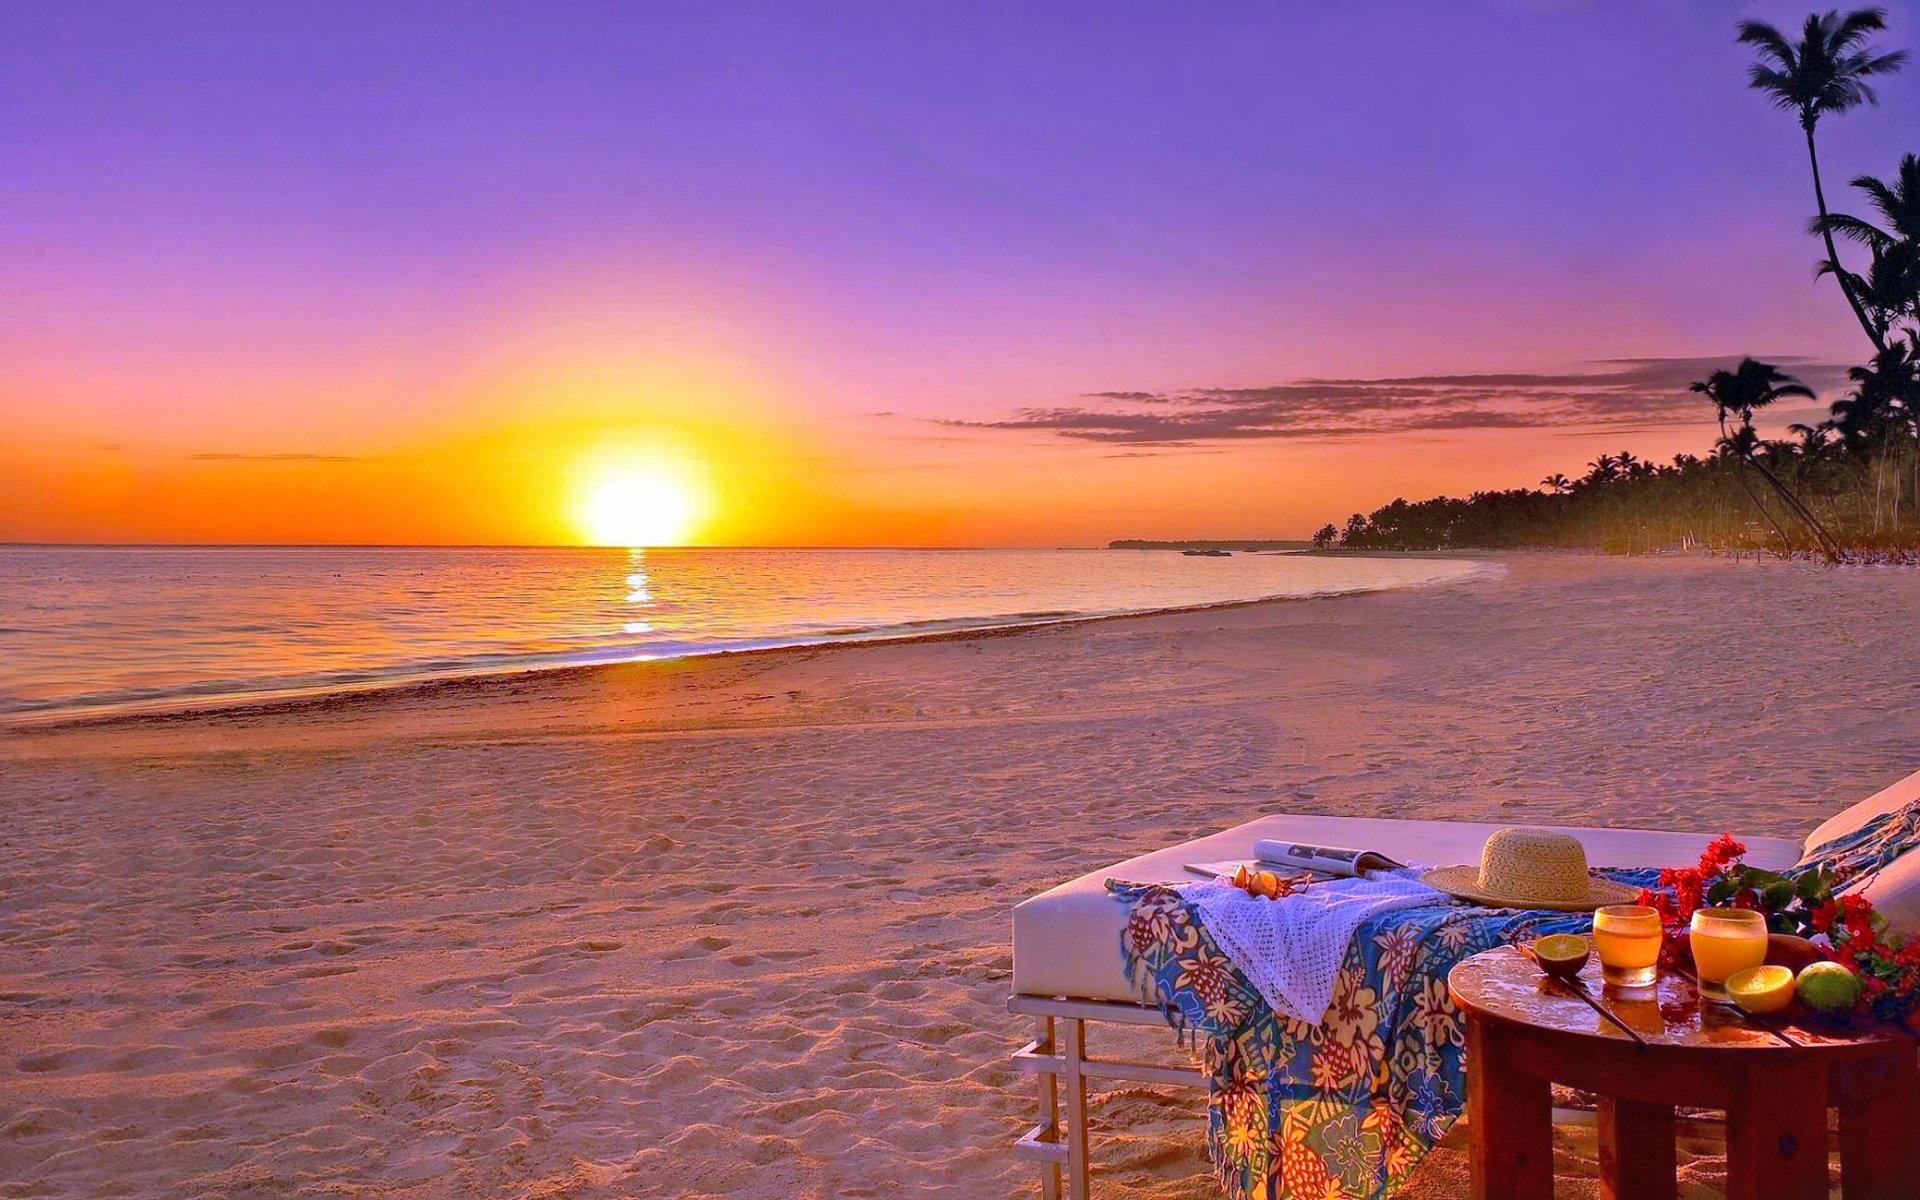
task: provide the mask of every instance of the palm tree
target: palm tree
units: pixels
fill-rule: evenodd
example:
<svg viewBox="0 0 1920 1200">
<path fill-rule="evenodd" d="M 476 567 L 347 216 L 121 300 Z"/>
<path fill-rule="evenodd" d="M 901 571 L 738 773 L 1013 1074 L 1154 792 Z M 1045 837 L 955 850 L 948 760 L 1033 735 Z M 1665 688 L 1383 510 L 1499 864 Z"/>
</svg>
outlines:
<svg viewBox="0 0 1920 1200">
<path fill-rule="evenodd" d="M 1908 154 L 1901 159 L 1892 183 L 1869 175 L 1858 176 L 1849 182 L 1853 188 L 1864 193 L 1889 227 L 1883 228 L 1859 217 L 1841 213 L 1814 218 L 1809 227 L 1809 232 L 1838 234 L 1871 247 L 1886 248 L 1899 241 L 1920 242 L 1920 156 Z"/>
<path fill-rule="evenodd" d="M 1566 494 L 1572 490 L 1572 481 L 1562 473 L 1554 473 L 1540 480 L 1540 485 L 1555 494 Z"/>
<path fill-rule="evenodd" d="M 1723 414 L 1721 422 L 1722 435 L 1714 445 L 1715 459 L 1730 460 L 1735 464 L 1735 479 L 1755 509 L 1773 530 L 1779 539 L 1783 552 L 1791 550 L 1793 543 L 1769 508 L 1748 482 L 1747 472 L 1758 437 L 1750 425 L 1737 426 L 1729 431 Z M 1694 384 L 1695 390 L 1699 390 L 1700 384 Z"/>
<path fill-rule="evenodd" d="M 1905 361 L 1906 343 L 1896 343 L 1876 358 L 1872 366 L 1850 368 L 1848 373 L 1855 386 L 1853 391 L 1832 404 L 1826 427 L 1839 435 L 1841 443 L 1854 458 L 1865 462 L 1881 449 L 1899 431 L 1906 415 L 1897 401 L 1902 369 L 1911 370 L 1911 364 Z"/>
<path fill-rule="evenodd" d="M 1795 112 L 1805 134 L 1822 234 L 1829 262 L 1839 265 L 1820 173 L 1814 129 L 1823 115 L 1843 113 L 1864 103 L 1877 104 L 1877 97 L 1866 79 L 1891 73 L 1905 63 L 1905 51 L 1877 55 L 1865 44 L 1870 35 L 1885 28 L 1884 11 L 1878 8 L 1808 15 L 1798 43 L 1792 43 L 1775 27 L 1762 21 L 1741 21 L 1737 40 L 1755 48 L 1760 59 L 1750 69 L 1750 86 L 1768 95 L 1776 107 Z M 1859 322 L 1877 348 L 1884 349 L 1884 333 L 1872 324 L 1846 273 L 1837 270 L 1836 277 Z"/>
<path fill-rule="evenodd" d="M 1798 450 L 1803 457 L 1811 460 L 1820 456 L 1828 449 L 1831 426 L 1823 422 L 1818 424 L 1792 423 L 1788 425 L 1787 431 L 1799 439 Z"/>
<path fill-rule="evenodd" d="M 1706 380 L 1693 383 L 1690 390 L 1707 396 L 1715 405 L 1722 430 L 1722 447 L 1745 465 L 1751 466 L 1763 477 L 1787 507 L 1797 515 L 1829 557 L 1838 557 L 1838 545 L 1819 520 L 1757 456 L 1760 440 L 1753 426 L 1753 414 L 1778 400 L 1791 397 L 1813 399 L 1816 393 L 1774 366 L 1746 357 L 1733 371 L 1717 370 Z M 1729 432 L 1728 419 L 1738 418 L 1738 425 Z"/>
<path fill-rule="evenodd" d="M 1888 349 L 1887 336 L 1900 319 L 1920 314 L 1920 243 L 1896 241 L 1871 248 L 1872 261 L 1865 275 L 1849 272 L 1833 260 L 1820 262 L 1816 275 L 1834 274 L 1867 316 L 1869 333 L 1874 336 L 1877 353 Z"/>
<path fill-rule="evenodd" d="M 1826 427 L 1838 433 L 1845 451 L 1860 464 L 1864 477 L 1871 476 L 1874 486 L 1873 523 L 1876 531 L 1880 528 L 1879 499 L 1885 491 L 1887 468 L 1899 475 L 1899 447 L 1920 437 L 1920 412 L 1915 400 L 1920 394 L 1920 333 L 1910 332 L 1906 341 L 1895 341 L 1874 357 L 1871 365 L 1851 368 L 1847 373 L 1855 389 L 1832 405 Z M 1920 505 L 1920 474 L 1915 475 L 1915 503 Z M 1896 525 L 1899 483 L 1895 483 Z"/>
<path fill-rule="evenodd" d="M 1629 479 L 1639 479 L 1652 474 L 1654 470 L 1653 464 L 1645 460 L 1638 459 L 1629 451 L 1624 450 L 1614 458 L 1621 477 Z"/>
</svg>

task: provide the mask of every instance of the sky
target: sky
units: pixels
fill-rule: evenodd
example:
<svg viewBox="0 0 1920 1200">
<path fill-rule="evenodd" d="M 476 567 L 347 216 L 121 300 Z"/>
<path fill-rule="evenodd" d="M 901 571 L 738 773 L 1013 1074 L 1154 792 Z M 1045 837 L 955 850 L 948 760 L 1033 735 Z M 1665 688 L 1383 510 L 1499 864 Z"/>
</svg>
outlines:
<svg viewBox="0 0 1920 1200">
<path fill-rule="evenodd" d="M 1736 19 L 1798 20 L 1801 4 L 1717 2 L 786 4 L 529 3 L 96 4 L 32 0 L 0 8 L 0 540 L 547 544 L 614 537 L 609 504 L 673 500 L 675 539 L 714 544 L 1088 545 L 1123 537 L 1294 537 L 1397 497 L 1527 485 L 1620 448 L 1659 459 L 1710 445 L 1713 414 L 1684 384 L 1745 353 L 1771 359 L 1830 390 L 1864 343 L 1831 283 L 1813 280 L 1812 192 L 1797 124 L 1746 89 Z M 1830 196 L 1920 146 L 1920 68 L 1884 82 L 1881 106 L 1829 120 L 1819 131 Z M 1920 47 L 1920 2 L 1890 5 L 1887 47 Z"/>
</svg>

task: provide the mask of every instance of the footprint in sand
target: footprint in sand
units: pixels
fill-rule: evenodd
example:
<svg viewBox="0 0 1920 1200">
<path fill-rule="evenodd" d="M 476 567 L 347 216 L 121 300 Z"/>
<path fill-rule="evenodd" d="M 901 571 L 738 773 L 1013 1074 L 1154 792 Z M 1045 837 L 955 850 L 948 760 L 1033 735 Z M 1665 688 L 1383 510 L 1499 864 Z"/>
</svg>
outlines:
<svg viewBox="0 0 1920 1200">
<path fill-rule="evenodd" d="M 75 1052 L 72 1048 L 61 1048 L 38 1053 L 20 1056 L 16 1061 L 18 1069 L 25 1073 L 46 1073 L 61 1070 Z"/>
<path fill-rule="evenodd" d="M 307 979 L 316 979 L 355 973 L 356 968 L 344 965 L 316 966 L 306 968 L 296 973 L 296 978 Z"/>
<path fill-rule="evenodd" d="M 815 950 L 786 950 L 782 951 L 751 952 L 730 956 L 726 961 L 731 965 L 743 967 L 772 962 L 786 962 L 815 956 L 819 952 Z"/>
<path fill-rule="evenodd" d="M 730 901 L 711 905 L 694 917 L 695 923 L 713 925 L 729 925 L 739 923 L 745 919 L 751 906 L 745 903 L 736 901 Z"/>
<path fill-rule="evenodd" d="M 713 936 L 706 936 L 662 956 L 664 960 L 671 961 L 708 956 L 733 944 L 731 939 Z"/>
</svg>

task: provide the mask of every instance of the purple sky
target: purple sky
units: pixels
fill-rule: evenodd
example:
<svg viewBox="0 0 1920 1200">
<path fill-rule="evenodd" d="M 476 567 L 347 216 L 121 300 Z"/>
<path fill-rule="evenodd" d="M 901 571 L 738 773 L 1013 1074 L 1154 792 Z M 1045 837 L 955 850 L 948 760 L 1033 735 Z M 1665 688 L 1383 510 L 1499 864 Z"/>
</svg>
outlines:
<svg viewBox="0 0 1920 1200">
<path fill-rule="evenodd" d="M 1812 205 L 1796 127 L 1745 89 L 1736 18 L 1798 19 L 1801 4 L 1657 3 L 640 5 L 548 4 L 12 4 L 0 10 L 0 430 L 77 463 L 95 443 L 161 454 L 378 454 L 540 416 L 539 371 L 610 355 L 650 362 L 631 404 L 699 408 L 707 386 L 731 420 L 811 431 L 823 479 L 917 462 L 916 504 L 935 507 L 996 456 L 1033 473 L 1085 467 L 1086 444 L 1022 424 L 1019 410 L 1083 406 L 1088 392 L 1271 388 L 1303 379 L 1590 370 L 1591 360 L 1760 354 L 1837 360 L 1861 351 L 1838 297 L 1810 279 L 1817 246 L 1798 231 Z M 1831 192 L 1920 144 L 1920 72 L 1886 82 L 1882 104 L 1822 129 Z M 1920 9 L 1891 5 L 1888 44 L 1920 47 Z M 620 402 L 595 400 L 580 419 L 604 422 Z M 1557 455 L 1571 469 L 1589 448 L 1576 439 Z"/>
</svg>

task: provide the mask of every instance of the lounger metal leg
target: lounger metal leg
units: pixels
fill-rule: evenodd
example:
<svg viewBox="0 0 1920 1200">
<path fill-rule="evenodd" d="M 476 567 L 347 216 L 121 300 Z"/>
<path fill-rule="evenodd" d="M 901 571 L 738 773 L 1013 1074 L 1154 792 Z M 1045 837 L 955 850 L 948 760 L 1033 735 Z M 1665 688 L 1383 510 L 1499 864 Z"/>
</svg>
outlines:
<svg viewBox="0 0 1920 1200">
<path fill-rule="evenodd" d="M 1065 1196 L 1073 1200 L 1087 1200 L 1090 1187 L 1090 1132 L 1087 1114 L 1087 1086 L 1089 1080 L 1114 1080 L 1153 1085 L 1206 1089 L 1209 1077 L 1198 1068 L 1093 1058 L 1088 1052 L 1086 1024 L 1101 1021 L 1165 1029 L 1164 1020 L 1156 1009 L 1122 1002 L 1074 1000 L 1016 995 L 1009 1002 L 1009 1011 L 1036 1019 L 1034 1040 L 1014 1053 L 1012 1061 L 1020 1072 L 1039 1075 L 1037 1094 L 1040 1121 L 1014 1141 L 1015 1154 L 1042 1167 L 1041 1200 L 1062 1200 L 1062 1174 L 1065 1169 Z"/>
<path fill-rule="evenodd" d="M 1089 1172 L 1086 1081 L 1082 1071 L 1086 1059 L 1085 1022 L 1077 1017 L 1065 1020 L 1063 1080 L 1066 1092 L 1066 1116 L 1064 1132 L 1067 1144 L 1067 1165 L 1069 1200 L 1089 1200 Z"/>
<path fill-rule="evenodd" d="M 1039 1127 L 1058 1137 L 1058 1083 L 1055 1075 L 1047 1071 L 1036 1074 L 1039 1093 Z M 1061 1164 L 1056 1161 L 1042 1164 L 1042 1200 L 1060 1200 L 1061 1188 Z M 1056 1055 L 1059 1051 L 1055 1036 L 1055 1020 L 1049 1016 L 1039 1018 L 1036 1042 L 1043 1053 Z"/>
</svg>

